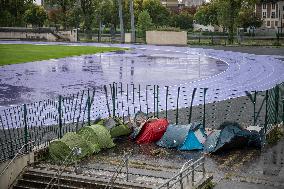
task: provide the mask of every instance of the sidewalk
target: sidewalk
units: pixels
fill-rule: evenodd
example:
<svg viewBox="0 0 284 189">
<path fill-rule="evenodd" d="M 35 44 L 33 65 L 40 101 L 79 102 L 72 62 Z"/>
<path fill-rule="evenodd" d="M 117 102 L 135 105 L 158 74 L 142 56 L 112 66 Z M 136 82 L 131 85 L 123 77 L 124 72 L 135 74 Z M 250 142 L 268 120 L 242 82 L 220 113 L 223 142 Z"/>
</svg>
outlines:
<svg viewBox="0 0 284 189">
<path fill-rule="evenodd" d="M 268 147 L 262 150 L 259 156 L 247 163 L 247 165 L 243 164 L 239 170 L 231 171 L 225 176 L 221 178 L 215 188 L 218 189 L 224 189 L 228 188 L 233 189 L 243 189 L 241 188 L 248 189 L 284 189 L 284 138 L 282 138 L 277 144 L 272 147 Z M 236 164 L 239 162 L 235 162 Z"/>
</svg>

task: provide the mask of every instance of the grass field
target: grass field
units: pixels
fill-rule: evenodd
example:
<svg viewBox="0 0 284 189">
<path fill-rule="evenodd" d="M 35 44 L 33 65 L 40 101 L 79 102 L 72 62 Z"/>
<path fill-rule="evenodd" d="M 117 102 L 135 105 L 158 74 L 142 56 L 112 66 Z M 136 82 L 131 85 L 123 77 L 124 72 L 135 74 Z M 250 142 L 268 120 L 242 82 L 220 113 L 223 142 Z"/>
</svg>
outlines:
<svg viewBox="0 0 284 189">
<path fill-rule="evenodd" d="M 36 61 L 52 59 L 57 58 L 62 58 L 72 56 L 77 56 L 87 54 L 91 54 L 121 50 L 121 48 L 109 47 L 105 47 L 83 46 L 74 46 L 52 45 L 41 45 L 21 44 L 0 44 L 0 66 L 4 65 L 13 64 Z"/>
</svg>

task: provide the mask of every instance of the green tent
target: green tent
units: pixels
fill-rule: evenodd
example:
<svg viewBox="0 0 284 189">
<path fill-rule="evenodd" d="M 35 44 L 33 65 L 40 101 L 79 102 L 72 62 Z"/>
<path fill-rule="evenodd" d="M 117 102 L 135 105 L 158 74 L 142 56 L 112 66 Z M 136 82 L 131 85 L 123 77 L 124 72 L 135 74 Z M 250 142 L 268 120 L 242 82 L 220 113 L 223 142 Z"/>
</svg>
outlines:
<svg viewBox="0 0 284 189">
<path fill-rule="evenodd" d="M 86 156 L 92 154 L 92 150 L 90 146 L 86 140 L 85 140 L 79 135 L 73 132 L 71 132 L 65 134 L 62 139 L 51 142 L 49 146 L 49 153 L 52 159 L 57 162 L 64 162 L 69 163 L 81 159 Z M 75 155 L 75 151 L 76 147 L 81 152 Z"/>
</svg>

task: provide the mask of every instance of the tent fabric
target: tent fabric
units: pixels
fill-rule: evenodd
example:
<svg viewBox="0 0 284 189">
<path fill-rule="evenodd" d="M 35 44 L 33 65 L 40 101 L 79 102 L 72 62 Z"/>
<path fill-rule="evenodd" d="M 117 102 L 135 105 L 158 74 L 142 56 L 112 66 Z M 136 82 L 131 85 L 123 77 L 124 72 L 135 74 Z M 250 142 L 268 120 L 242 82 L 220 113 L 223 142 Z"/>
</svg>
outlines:
<svg viewBox="0 0 284 189">
<path fill-rule="evenodd" d="M 92 150 L 88 144 L 86 140 L 85 140 L 79 135 L 74 132 L 70 132 L 65 134 L 62 139 L 51 142 L 49 146 L 49 154 L 53 161 L 58 162 L 62 162 L 66 161 L 66 163 L 70 163 L 80 159 L 91 154 L 92 154 Z M 73 155 L 71 151 L 75 148 L 80 148 L 81 153 L 77 155 Z"/>
<path fill-rule="evenodd" d="M 96 133 L 92 127 L 90 126 L 86 126 L 79 130 L 78 135 L 82 137 L 83 139 L 87 141 L 88 144 L 92 150 L 92 153 L 97 153 L 101 150 L 100 147 L 99 143 L 99 139 Z"/>
<path fill-rule="evenodd" d="M 182 146 L 178 149 L 181 150 L 202 150 L 203 148 L 203 146 L 199 141 L 194 132 L 190 131 L 187 136 L 187 137 L 184 142 Z"/>
<path fill-rule="evenodd" d="M 217 144 L 221 131 L 222 130 L 217 130 L 213 131 L 210 135 L 208 135 L 207 139 L 204 144 L 204 152 L 208 153 L 214 151 L 215 148 Z"/>
<path fill-rule="evenodd" d="M 179 150 L 201 150 L 204 148 L 203 144 L 205 143 L 207 136 L 205 133 L 205 130 L 202 124 L 194 124 L 189 131 L 186 138 L 181 147 L 179 147 Z"/>
<path fill-rule="evenodd" d="M 105 120 L 104 121 L 102 124 L 103 125 L 110 131 L 110 134 L 112 138 L 115 138 L 128 135 L 131 133 L 131 129 L 126 125 L 124 125 L 120 119 L 116 118 L 109 118 Z"/>
<path fill-rule="evenodd" d="M 110 132 L 105 126 L 101 125 L 91 125 L 93 126 L 88 126 L 91 127 L 93 129 L 96 134 L 98 138 L 98 143 L 100 148 L 111 148 L 115 146 L 114 142 L 113 144 L 113 139 L 111 137 Z"/>
<path fill-rule="evenodd" d="M 170 124 L 167 128 L 167 129 L 163 136 L 156 144 L 161 147 L 170 148 L 176 148 L 182 145 L 189 131 L 192 126 L 192 124 L 182 125 L 174 125 Z"/>
<path fill-rule="evenodd" d="M 138 111 L 135 115 L 133 121 L 133 131 L 131 135 L 130 136 L 131 139 L 135 140 L 136 138 L 139 134 L 144 125 L 147 121 L 147 119 L 148 119 L 146 114 L 140 111 Z"/>
<path fill-rule="evenodd" d="M 208 136 L 207 140 L 205 143 L 205 152 L 209 153 L 216 152 L 220 150 L 225 150 L 238 147 L 250 146 L 259 147 L 261 146 L 261 139 L 260 134 L 255 131 L 250 132 L 250 131 L 241 128 L 241 127 L 237 126 L 234 124 L 230 125 L 228 124 L 221 130 L 219 134 L 215 132 Z"/>
<path fill-rule="evenodd" d="M 154 119 L 146 122 L 143 126 L 136 139 L 136 143 L 141 144 L 156 142 L 156 141 L 160 140 L 166 131 L 167 127 L 168 127 L 169 123 L 167 119 Z"/>
<path fill-rule="evenodd" d="M 131 129 L 126 125 L 122 124 L 120 124 L 114 127 L 110 130 L 110 134 L 112 138 L 118 138 L 116 137 L 126 136 L 130 134 L 131 133 Z"/>
</svg>

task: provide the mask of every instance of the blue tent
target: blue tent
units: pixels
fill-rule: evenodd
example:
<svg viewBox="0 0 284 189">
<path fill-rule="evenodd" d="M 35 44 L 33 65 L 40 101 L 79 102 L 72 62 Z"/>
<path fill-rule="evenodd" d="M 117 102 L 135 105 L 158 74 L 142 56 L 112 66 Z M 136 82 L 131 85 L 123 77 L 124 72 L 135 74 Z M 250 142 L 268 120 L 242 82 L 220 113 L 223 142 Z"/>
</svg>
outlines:
<svg viewBox="0 0 284 189">
<path fill-rule="evenodd" d="M 245 129 L 242 129 L 238 124 L 232 123 L 228 123 L 221 129 L 223 130 L 216 131 L 210 134 L 207 139 L 204 145 L 204 151 L 208 153 L 213 153 L 222 150 L 226 150 L 234 148 L 242 147 L 247 146 L 260 147 L 261 145 L 261 136 L 258 132 L 254 131 L 250 131 Z"/>
<path fill-rule="evenodd" d="M 181 146 L 180 145 L 179 150 L 203 150 L 204 146 L 202 145 L 205 143 L 207 136 L 205 133 L 205 129 L 204 129 L 203 125 L 199 124 L 200 125 L 196 125 L 194 128 L 190 129 L 185 140 Z"/>
<path fill-rule="evenodd" d="M 167 148 L 176 148 L 183 144 L 184 141 L 189 131 L 192 126 L 192 124 L 184 125 L 174 125 L 170 124 L 167 129 L 163 136 L 156 144 L 159 146 Z"/>
<path fill-rule="evenodd" d="M 191 123 L 193 124 L 183 125 L 169 125 L 165 133 L 161 139 L 157 142 L 157 145 L 162 147 L 169 148 L 177 148 L 180 150 L 198 150 L 203 149 L 203 144 L 206 140 L 206 136 L 204 128 L 202 124 L 196 123 Z"/>
</svg>

